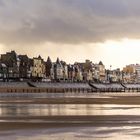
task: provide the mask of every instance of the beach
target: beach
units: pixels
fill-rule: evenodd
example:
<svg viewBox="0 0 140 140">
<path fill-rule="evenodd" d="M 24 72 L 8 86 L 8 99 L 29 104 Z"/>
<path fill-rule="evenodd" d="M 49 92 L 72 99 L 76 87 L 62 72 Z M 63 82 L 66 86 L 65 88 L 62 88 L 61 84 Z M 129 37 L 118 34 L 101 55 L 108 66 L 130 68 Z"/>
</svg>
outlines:
<svg viewBox="0 0 140 140">
<path fill-rule="evenodd" d="M 75 94 L 74 98 L 74 93 L 66 94 L 60 94 L 52 93 L 52 96 L 46 93 L 45 97 L 40 96 L 34 97 L 28 96 L 26 97 L 22 95 L 21 97 L 17 94 L 10 96 L 9 93 L 0 98 L 0 140 L 8 139 L 10 138 L 22 140 L 28 139 L 43 140 L 49 139 L 56 140 L 60 139 L 64 140 L 68 140 L 72 139 L 76 140 L 80 139 L 85 140 L 83 139 L 89 140 L 96 139 L 100 140 L 104 138 L 105 139 L 114 139 L 114 132 L 117 138 L 119 134 L 121 138 L 127 137 L 127 139 L 131 137 L 137 139 L 136 135 L 131 136 L 126 134 L 128 127 L 130 130 L 128 134 L 132 133 L 131 128 L 135 132 L 140 130 L 140 93 L 87 93 L 87 95 L 84 93 L 78 94 L 80 93 Z M 92 134 L 90 134 L 92 130 Z"/>
<path fill-rule="evenodd" d="M 49 109 L 52 111 L 51 114 L 47 113 L 42 115 L 38 114 L 28 115 L 22 115 L 22 109 L 20 115 L 1 115 L 0 118 L 0 130 L 13 129 L 21 129 L 25 128 L 29 129 L 34 128 L 42 128 L 40 127 L 47 128 L 54 127 L 75 126 L 93 126 L 98 125 L 96 126 L 105 125 L 118 125 L 129 124 L 128 121 L 131 120 L 135 120 L 140 121 L 139 114 L 130 115 L 124 114 L 99 114 L 98 111 L 93 112 L 92 108 L 96 110 L 96 106 L 102 106 L 107 105 L 109 106 L 114 105 L 118 105 L 125 109 L 125 106 L 138 105 L 139 107 L 140 103 L 140 94 L 138 93 L 134 93 L 134 95 L 128 93 L 112 94 L 101 93 L 101 94 L 97 93 L 99 94 L 95 94 L 91 97 L 75 97 L 77 98 L 72 97 L 46 98 L 35 98 L 27 97 L 29 98 L 21 97 L 17 97 L 1 98 L 0 101 L 0 109 L 3 105 L 6 108 L 10 107 L 14 105 L 14 109 L 16 107 L 23 108 L 26 104 L 26 108 L 33 105 L 33 106 L 38 105 L 40 110 L 41 110 L 41 106 L 46 109 L 45 110 Z M 74 108 L 76 106 L 77 111 L 80 107 L 80 113 L 75 115 L 76 111 L 71 113 L 69 109 L 68 107 L 70 106 Z M 92 111 L 88 114 L 89 113 L 84 113 L 84 110 L 88 111 L 88 107 L 90 107 Z M 61 108 L 60 112 L 63 112 L 61 113 L 55 113 L 55 112 L 58 108 Z M 69 112 L 64 113 L 63 110 L 69 111 Z M 30 111 L 34 109 L 35 107 L 32 109 L 30 109 Z M 53 109 L 56 108 L 56 110 L 54 111 Z M 136 125 L 135 122 L 134 125 Z"/>
<path fill-rule="evenodd" d="M 57 93 L 52 93 L 50 94 L 55 95 L 51 97 L 46 95 L 47 96 L 42 98 L 38 97 L 29 97 L 31 96 L 25 97 L 24 96 L 18 97 L 21 95 L 19 94 L 15 96 L 13 92 L 12 96 L 5 96 L 5 98 L 0 98 L 0 103 L 3 104 L 23 104 L 140 104 L 140 93 L 96 93 L 88 94 L 84 93 L 80 94 L 75 94 L 75 96 L 74 97 L 74 93 L 70 93 L 68 97 L 66 93 L 65 94 Z M 29 92 L 28 96 L 30 94 Z"/>
</svg>

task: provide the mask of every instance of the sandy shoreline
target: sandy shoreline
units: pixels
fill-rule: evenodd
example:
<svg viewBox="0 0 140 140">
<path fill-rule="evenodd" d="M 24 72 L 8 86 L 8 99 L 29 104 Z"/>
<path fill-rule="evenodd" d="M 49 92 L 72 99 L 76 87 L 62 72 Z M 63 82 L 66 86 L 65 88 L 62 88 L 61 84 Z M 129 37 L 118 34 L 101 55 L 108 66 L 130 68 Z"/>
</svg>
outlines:
<svg viewBox="0 0 140 140">
<path fill-rule="evenodd" d="M 140 117 L 139 115 L 135 115 L 131 114 L 133 115 L 104 115 L 96 116 L 98 115 L 86 116 L 82 115 L 78 116 L 68 116 L 70 115 L 64 116 L 19 116 L 21 117 L 13 116 L 0 116 L 0 129 L 1 131 L 6 130 L 29 129 L 38 129 L 43 128 L 47 129 L 52 128 L 69 127 L 90 126 L 94 127 L 107 126 L 119 126 L 140 125 Z M 12 97 L 8 98 L 0 98 L 0 104 L 109 104 L 136 105 L 140 105 L 140 96 L 111 96 L 107 99 L 105 95 L 105 98 L 96 97 L 92 98 L 69 98 L 71 97 L 63 98 L 16 98 Z"/>
<path fill-rule="evenodd" d="M 107 97 L 103 98 L 98 97 L 88 98 L 83 98 L 75 97 L 77 98 L 71 97 L 66 97 L 68 98 L 64 97 L 63 99 L 63 97 L 57 98 L 17 98 L 13 97 L 12 99 L 12 97 L 8 98 L 0 98 L 0 104 L 121 104 L 125 105 L 129 104 L 133 104 L 135 105 L 140 104 L 140 96 L 113 96 L 115 97 L 105 98 Z"/>
<path fill-rule="evenodd" d="M 124 126 L 135 125 L 133 126 L 140 125 L 140 117 L 138 116 L 134 116 L 116 115 L 107 115 L 105 116 L 55 116 L 33 117 L 14 117 L 17 121 L 13 122 L 12 123 L 13 116 L 12 118 L 8 117 L 10 118 L 5 117 L 1 118 L 0 119 L 3 119 L 7 122 L 0 122 L 0 129 L 1 131 L 5 130 L 24 129 L 38 129 L 43 128 L 47 129 L 52 128 L 71 127 L 82 127 L 80 126 L 92 127 L 113 126 L 117 127 Z M 36 120 L 43 120 L 43 122 L 39 122 Z M 18 122 L 18 119 L 19 120 L 21 121 Z M 21 120 L 25 119 L 24 120 L 24 121 Z M 29 121 L 32 120 L 31 122 Z"/>
</svg>

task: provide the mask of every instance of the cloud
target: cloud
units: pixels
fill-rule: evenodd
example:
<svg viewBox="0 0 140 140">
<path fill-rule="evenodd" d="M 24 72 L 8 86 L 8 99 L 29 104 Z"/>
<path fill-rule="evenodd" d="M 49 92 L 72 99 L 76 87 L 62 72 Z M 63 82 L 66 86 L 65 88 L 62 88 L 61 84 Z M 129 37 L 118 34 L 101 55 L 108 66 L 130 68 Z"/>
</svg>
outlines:
<svg viewBox="0 0 140 140">
<path fill-rule="evenodd" d="M 51 0 L 15 0 L 13 1 L 9 0 L 0 0 L 0 42 L 6 44 L 39 44 L 47 42 L 51 42 L 65 44 L 74 44 L 98 42 L 114 39 L 120 39 L 125 37 L 132 38 L 140 38 L 140 27 L 139 29 L 140 21 L 140 8 L 139 10 L 140 1 L 138 0 L 104 0 Z"/>
</svg>

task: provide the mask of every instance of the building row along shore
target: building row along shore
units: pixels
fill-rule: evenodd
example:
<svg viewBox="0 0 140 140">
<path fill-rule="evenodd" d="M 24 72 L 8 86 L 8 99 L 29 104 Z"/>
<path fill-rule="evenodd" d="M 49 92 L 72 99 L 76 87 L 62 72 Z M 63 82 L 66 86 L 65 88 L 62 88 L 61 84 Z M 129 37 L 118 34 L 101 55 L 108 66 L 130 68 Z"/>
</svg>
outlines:
<svg viewBox="0 0 140 140">
<path fill-rule="evenodd" d="M 105 66 L 101 60 L 99 63 L 93 63 L 93 62 L 89 60 L 85 60 L 85 62 L 76 62 L 73 64 L 68 64 L 64 61 L 63 61 L 58 58 L 57 58 L 56 62 L 52 62 L 50 57 L 48 57 L 46 61 L 39 55 L 38 57 L 29 58 L 27 55 L 18 55 L 15 51 L 12 51 L 8 52 L 4 53 L 6 54 L 1 54 L 0 59 L 0 81 L 6 82 L 13 81 L 19 81 L 50 82 L 84 82 L 105 83 L 140 83 L 140 65 L 138 64 L 127 65 L 127 66 L 123 68 L 123 70 L 118 69 L 112 70 L 110 65 L 110 69 L 106 69 Z"/>
</svg>

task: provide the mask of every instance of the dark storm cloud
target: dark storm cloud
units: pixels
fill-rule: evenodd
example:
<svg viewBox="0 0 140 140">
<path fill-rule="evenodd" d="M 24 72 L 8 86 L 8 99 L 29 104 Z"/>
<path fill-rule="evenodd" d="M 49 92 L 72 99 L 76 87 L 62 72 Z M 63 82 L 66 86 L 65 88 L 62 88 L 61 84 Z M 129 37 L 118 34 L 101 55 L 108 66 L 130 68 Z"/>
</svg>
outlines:
<svg viewBox="0 0 140 140">
<path fill-rule="evenodd" d="M 125 37 L 136 38 L 140 38 L 140 7 L 140 0 L 12 0 L 0 0 L 0 42 L 4 43 L 23 44 L 30 44 L 47 42 L 72 43 L 93 42 L 97 42 L 104 41 L 108 39 L 119 39 Z"/>
</svg>

